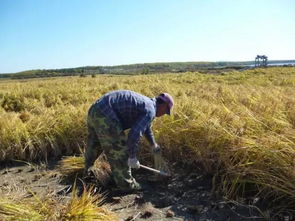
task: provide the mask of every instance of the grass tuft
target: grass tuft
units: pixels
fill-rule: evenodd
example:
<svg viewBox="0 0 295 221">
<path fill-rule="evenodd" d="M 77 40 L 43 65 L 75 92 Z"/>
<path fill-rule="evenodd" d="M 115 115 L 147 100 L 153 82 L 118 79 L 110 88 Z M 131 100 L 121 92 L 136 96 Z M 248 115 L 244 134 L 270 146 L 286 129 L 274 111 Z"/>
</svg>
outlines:
<svg viewBox="0 0 295 221">
<path fill-rule="evenodd" d="M 71 199 L 67 202 L 60 201 L 51 196 L 48 196 L 41 200 L 38 196 L 34 195 L 33 194 L 33 198 L 13 199 L 15 200 L 6 197 L 2 197 L 0 201 L 0 219 L 10 221 L 42 221 L 46 220 L 57 221 L 63 220 L 64 221 L 78 220 L 85 221 L 99 220 L 108 221 L 115 221 L 119 219 L 116 216 L 106 208 L 103 205 L 104 199 L 103 195 L 94 192 L 94 188 L 91 187 L 87 190 L 85 186 L 83 192 L 81 196 L 78 196 L 76 186 L 74 185 L 73 191 Z"/>
<path fill-rule="evenodd" d="M 81 196 L 79 198 L 78 196 L 76 186 L 74 186 L 71 200 L 68 204 L 63 210 L 59 219 L 64 221 L 77 220 L 86 221 L 91 220 L 114 221 L 118 220 L 116 216 L 115 216 L 105 208 L 101 207 L 102 204 L 104 199 L 102 195 L 98 194 L 93 194 L 94 187 L 93 189 L 92 187 L 87 190 L 85 186 L 84 185 L 84 190 Z"/>
<path fill-rule="evenodd" d="M 64 157 L 59 163 L 57 169 L 64 178 L 71 178 L 80 177 L 83 175 L 84 167 L 84 157 L 82 156 L 70 156 L 68 157 Z M 111 175 L 111 169 L 109 164 L 106 159 L 106 156 L 102 153 L 95 162 L 91 170 L 93 173 L 97 181 L 103 186 L 104 186 L 110 181 Z"/>
</svg>

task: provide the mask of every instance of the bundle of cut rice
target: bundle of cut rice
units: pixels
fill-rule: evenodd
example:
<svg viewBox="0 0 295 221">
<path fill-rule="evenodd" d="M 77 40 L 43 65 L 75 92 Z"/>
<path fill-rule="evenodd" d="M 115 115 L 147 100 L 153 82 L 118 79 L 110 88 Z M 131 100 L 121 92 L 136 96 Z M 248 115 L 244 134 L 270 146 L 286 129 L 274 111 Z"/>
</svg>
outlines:
<svg viewBox="0 0 295 221">
<path fill-rule="evenodd" d="M 84 156 L 70 156 L 62 159 L 59 163 L 57 169 L 60 173 L 62 177 L 67 178 L 79 176 L 81 177 L 83 176 L 84 166 Z M 109 164 L 107 161 L 105 154 L 102 153 L 95 162 L 93 166 L 90 169 L 92 172 L 95 178 L 100 184 L 104 186 L 109 182 L 111 173 L 111 169 Z"/>
</svg>

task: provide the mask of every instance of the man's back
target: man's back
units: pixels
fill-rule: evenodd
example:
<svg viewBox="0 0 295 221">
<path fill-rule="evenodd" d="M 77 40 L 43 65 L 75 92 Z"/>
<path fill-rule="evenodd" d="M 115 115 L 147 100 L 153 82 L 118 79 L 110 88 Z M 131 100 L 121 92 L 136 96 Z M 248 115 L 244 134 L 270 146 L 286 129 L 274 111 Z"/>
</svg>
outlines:
<svg viewBox="0 0 295 221">
<path fill-rule="evenodd" d="M 127 90 L 117 90 L 106 94 L 97 101 L 95 105 L 105 116 L 111 119 L 118 121 L 121 125 L 123 129 L 129 129 L 135 124 L 137 120 L 145 116 L 151 120 L 155 117 L 156 111 L 156 102 L 155 98 L 149 98 L 145 96 L 135 92 Z"/>
</svg>

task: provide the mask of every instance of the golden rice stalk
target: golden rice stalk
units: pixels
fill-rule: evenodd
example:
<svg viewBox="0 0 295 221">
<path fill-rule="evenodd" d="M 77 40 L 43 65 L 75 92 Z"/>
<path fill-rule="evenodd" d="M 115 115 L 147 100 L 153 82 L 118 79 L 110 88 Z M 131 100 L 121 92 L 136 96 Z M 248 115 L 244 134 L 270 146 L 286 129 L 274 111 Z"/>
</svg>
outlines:
<svg viewBox="0 0 295 221">
<path fill-rule="evenodd" d="M 34 197 L 25 198 L 19 197 L 21 198 L 11 198 L 11 194 L 5 196 L 0 194 L 0 220 L 8 220 L 19 221 L 17 220 L 27 221 L 50 220 L 55 221 L 59 212 L 54 210 L 61 207 L 60 202 L 55 199 L 52 195 L 42 196 L 42 199 L 40 196 L 29 190 L 28 190 Z"/>
<path fill-rule="evenodd" d="M 78 175 L 78 176 L 82 175 L 84 167 L 84 157 L 82 156 L 77 156 L 79 157 L 73 156 L 68 156 L 70 157 L 65 157 L 61 160 L 59 161 L 57 169 L 61 174 L 64 177 L 70 177 Z"/>
<path fill-rule="evenodd" d="M 118 220 L 117 217 L 106 208 L 102 206 L 104 199 L 103 195 L 99 194 L 94 194 L 93 187 L 90 187 L 87 191 L 84 185 L 84 191 L 80 197 L 77 196 L 77 190 L 75 184 L 74 186 L 72 196 L 69 202 L 65 204 L 51 197 L 42 200 L 35 194 L 33 198 L 23 199 L 18 201 L 2 197 L 0 201 L 0 220 L 15 221 L 42 221 L 46 220 L 57 221 L 61 220 L 65 221 L 76 220 L 82 221 L 103 220 L 110 220 L 114 221 Z"/>
<path fill-rule="evenodd" d="M 77 195 L 77 190 L 75 184 L 74 186 L 71 201 L 68 203 L 62 212 L 59 218 L 61 220 L 68 221 L 72 220 L 89 221 L 96 220 L 111 221 L 115 221 L 119 219 L 112 213 L 105 208 L 101 206 L 103 203 L 104 199 L 103 195 L 99 194 L 93 194 L 93 187 L 92 187 L 87 190 L 84 184 L 84 190 L 81 196 L 79 198 Z"/>
<path fill-rule="evenodd" d="M 43 220 L 42 215 L 36 211 L 28 204 L 19 204 L 19 202 L 13 202 L 7 199 L 1 199 L 0 204 L 0 220 L 8 220 L 6 221 L 13 220 L 26 220 L 39 221 Z"/>
<path fill-rule="evenodd" d="M 73 156 L 69 156 L 71 157 L 66 157 L 61 160 L 58 165 L 57 169 L 61 174 L 64 177 L 70 177 L 81 176 L 83 175 L 84 165 L 84 157 L 82 156 L 77 157 Z M 99 182 L 101 184 L 104 186 L 109 182 L 111 173 L 111 169 L 109 163 L 107 162 L 105 154 L 101 154 L 95 162 L 91 170 L 93 173 L 95 177 Z"/>
</svg>

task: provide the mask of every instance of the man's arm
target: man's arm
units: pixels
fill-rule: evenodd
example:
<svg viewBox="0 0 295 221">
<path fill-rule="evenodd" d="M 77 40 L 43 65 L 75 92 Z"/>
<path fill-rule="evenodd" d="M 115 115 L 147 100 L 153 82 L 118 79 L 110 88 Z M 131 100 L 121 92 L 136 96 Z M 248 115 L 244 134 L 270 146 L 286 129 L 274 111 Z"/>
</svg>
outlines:
<svg viewBox="0 0 295 221">
<path fill-rule="evenodd" d="M 151 146 L 156 144 L 155 138 L 151 127 L 151 125 L 150 123 L 145 131 L 145 134 L 144 134 L 146 138 Z"/>
<path fill-rule="evenodd" d="M 147 128 L 150 124 L 152 120 L 152 118 L 151 113 L 146 113 L 140 117 L 135 123 L 132 127 L 128 135 L 127 144 L 129 153 L 129 157 L 132 158 L 136 157 L 136 154 L 138 150 L 138 145 L 140 137 L 144 134 Z"/>
</svg>

